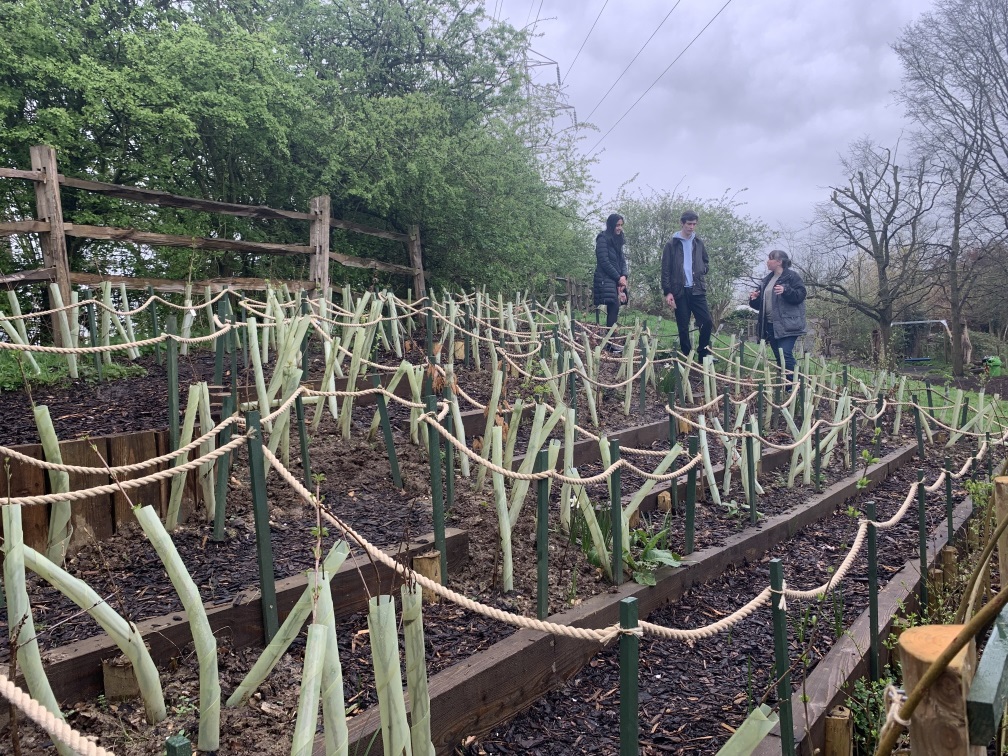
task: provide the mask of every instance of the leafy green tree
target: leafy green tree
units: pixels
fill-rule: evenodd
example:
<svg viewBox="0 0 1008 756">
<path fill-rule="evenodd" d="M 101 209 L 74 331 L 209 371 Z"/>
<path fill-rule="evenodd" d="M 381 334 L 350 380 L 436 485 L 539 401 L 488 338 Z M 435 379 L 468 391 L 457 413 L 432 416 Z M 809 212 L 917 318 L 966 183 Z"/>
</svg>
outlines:
<svg viewBox="0 0 1008 756">
<path fill-rule="evenodd" d="M 527 34 L 486 17 L 483 7 L 456 0 L 382 0 L 365 4 L 296 0 L 266 5 L 246 0 L 183 3 L 137 0 L 94 0 L 83 6 L 63 0 L 0 0 L 0 164 L 26 167 L 31 144 L 53 144 L 63 173 L 109 182 L 145 186 L 197 197 L 304 210 L 314 195 L 330 194 L 334 216 L 400 232 L 419 223 L 428 267 L 437 284 L 510 288 L 541 284 L 549 273 L 585 269 L 588 249 L 581 202 L 590 187 L 587 162 L 577 151 L 579 128 L 552 140 L 547 153 L 525 135 L 548 132 L 557 108 L 532 107 L 526 93 Z M 68 239 L 71 264 L 76 270 L 168 276 L 239 275 L 304 276 L 307 259 L 145 248 L 127 244 Z M 173 234 L 305 243 L 307 224 L 246 219 L 157 208 L 64 189 L 64 212 L 69 222 L 141 228 Z M 336 231 L 332 246 L 339 251 L 404 263 L 402 245 Z M 28 183 L 0 181 L 0 214 L 12 219 L 32 216 L 35 199 Z M 39 254 L 28 243 L 14 247 L 15 264 L 25 268 L 39 265 Z M 347 270 L 333 277 L 371 284 L 370 274 Z M 402 277 L 377 281 L 406 287 Z"/>
<path fill-rule="evenodd" d="M 661 258 L 664 245 L 680 227 L 679 218 L 684 210 L 693 209 L 700 217 L 696 232 L 704 240 L 710 259 L 707 300 L 716 325 L 727 314 L 733 302 L 737 286 L 750 274 L 761 250 L 770 240 L 770 230 L 763 222 L 744 213 L 738 195 L 726 194 L 716 199 L 698 199 L 676 192 L 656 191 L 649 195 L 624 191 L 612 203 L 614 210 L 625 216 L 626 251 L 631 269 L 629 278 L 635 303 L 648 311 L 667 314 L 661 287 Z"/>
</svg>

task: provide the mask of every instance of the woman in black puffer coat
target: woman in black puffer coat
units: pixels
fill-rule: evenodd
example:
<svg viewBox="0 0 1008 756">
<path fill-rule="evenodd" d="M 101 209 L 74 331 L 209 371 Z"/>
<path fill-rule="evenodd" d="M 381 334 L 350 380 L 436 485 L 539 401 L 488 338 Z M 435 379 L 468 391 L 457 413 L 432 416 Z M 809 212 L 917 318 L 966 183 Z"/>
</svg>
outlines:
<svg viewBox="0 0 1008 756">
<path fill-rule="evenodd" d="M 625 303 L 628 269 L 623 250 L 624 239 L 623 232 L 623 217 L 615 213 L 608 217 L 605 231 L 598 234 L 596 241 L 596 267 L 593 283 L 594 306 L 605 305 L 607 314 L 606 324 L 609 328 L 616 323 L 620 306 L 621 292 Z"/>
</svg>

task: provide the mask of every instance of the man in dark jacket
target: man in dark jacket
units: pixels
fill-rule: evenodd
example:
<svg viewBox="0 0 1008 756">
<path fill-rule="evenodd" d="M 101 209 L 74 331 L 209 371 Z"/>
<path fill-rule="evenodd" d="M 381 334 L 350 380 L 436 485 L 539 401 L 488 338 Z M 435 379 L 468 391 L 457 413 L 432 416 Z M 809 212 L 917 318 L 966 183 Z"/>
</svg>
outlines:
<svg viewBox="0 0 1008 756">
<path fill-rule="evenodd" d="M 694 233 L 699 217 L 694 211 L 685 211 L 681 217 L 681 228 L 665 245 L 662 256 L 661 279 L 666 302 L 675 312 L 682 354 L 688 354 L 692 348 L 689 333 L 690 318 L 692 314 L 699 330 L 698 357 L 700 361 L 710 354 L 709 344 L 712 327 L 712 321 L 706 298 L 706 275 L 709 270 L 709 259 L 702 239 Z"/>
<path fill-rule="evenodd" d="M 607 218 L 606 230 L 598 234 L 596 240 L 596 268 L 593 281 L 594 306 L 606 305 L 606 324 L 609 328 L 617 322 L 622 291 L 626 292 L 628 269 L 623 250 L 624 239 L 623 230 L 624 218 L 618 214 L 614 213 Z"/>
<path fill-rule="evenodd" d="M 758 332 L 759 337 L 766 340 L 779 366 L 781 361 L 779 353 L 783 352 L 787 381 L 791 381 L 796 361 L 793 352 L 798 337 L 806 332 L 805 301 L 807 294 L 806 288 L 799 274 L 791 269 L 791 260 L 787 253 L 781 250 L 773 250 L 768 254 L 767 268 L 769 272 L 762 280 L 759 288 L 751 292 L 749 306 L 760 313 Z"/>
</svg>

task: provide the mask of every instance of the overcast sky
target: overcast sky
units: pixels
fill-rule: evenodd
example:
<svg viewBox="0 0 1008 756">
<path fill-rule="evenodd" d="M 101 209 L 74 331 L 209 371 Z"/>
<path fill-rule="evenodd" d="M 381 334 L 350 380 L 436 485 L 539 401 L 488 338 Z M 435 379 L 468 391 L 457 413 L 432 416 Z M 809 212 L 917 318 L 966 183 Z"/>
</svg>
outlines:
<svg viewBox="0 0 1008 756">
<path fill-rule="evenodd" d="M 904 26 L 931 7 L 929 0 L 733 0 L 601 144 L 600 160 L 594 171 L 602 197 L 610 198 L 622 183 L 639 172 L 637 187 L 670 190 L 678 185 L 696 197 L 718 197 L 727 190 L 745 189 L 746 211 L 773 226 L 799 227 L 810 218 L 814 204 L 828 198 L 827 186 L 843 179 L 838 157 L 852 140 L 867 135 L 888 146 L 909 131 L 901 108 L 890 94 L 900 83 L 901 69 L 890 47 Z M 723 0 L 682 0 L 594 115 L 589 114 L 675 3 L 656 0 L 486 0 L 487 14 L 497 13 L 519 28 L 539 17 L 533 49 L 558 63 L 568 97 L 580 120 L 589 120 L 599 128 L 583 143 L 587 152 L 725 4 Z M 538 80 L 556 79 L 556 67 L 537 68 Z M 575 55 L 601 10 L 601 16 L 576 61 Z"/>
</svg>

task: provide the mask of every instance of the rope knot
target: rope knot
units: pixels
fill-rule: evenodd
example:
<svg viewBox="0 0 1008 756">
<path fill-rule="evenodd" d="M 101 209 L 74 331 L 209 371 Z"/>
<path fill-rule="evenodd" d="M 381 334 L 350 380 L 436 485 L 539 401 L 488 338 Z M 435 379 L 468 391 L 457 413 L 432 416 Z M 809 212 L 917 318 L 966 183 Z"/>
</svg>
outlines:
<svg viewBox="0 0 1008 756">
<path fill-rule="evenodd" d="M 909 721 L 899 716 L 899 710 L 907 700 L 907 698 L 904 690 L 890 684 L 885 688 L 884 695 L 884 704 L 886 708 L 886 724 L 895 723 L 905 728 L 909 728 Z"/>
</svg>

